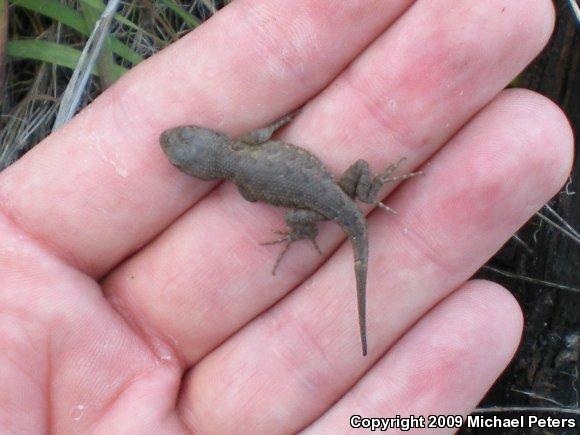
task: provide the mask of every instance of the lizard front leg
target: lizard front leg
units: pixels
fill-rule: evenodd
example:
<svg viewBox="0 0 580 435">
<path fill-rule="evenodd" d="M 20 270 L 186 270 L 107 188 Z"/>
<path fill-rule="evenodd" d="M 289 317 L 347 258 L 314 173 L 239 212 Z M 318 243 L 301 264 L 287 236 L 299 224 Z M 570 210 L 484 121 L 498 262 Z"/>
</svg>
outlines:
<svg viewBox="0 0 580 435">
<path fill-rule="evenodd" d="M 353 199 L 357 199 L 364 203 L 373 204 L 393 213 L 397 213 L 394 210 L 381 203 L 378 198 L 381 187 L 388 182 L 393 182 L 402 180 L 424 174 L 420 171 L 396 176 L 391 176 L 405 159 L 403 158 L 396 163 L 390 165 L 383 171 L 372 178 L 368 162 L 362 159 L 357 161 L 348 168 L 343 174 L 339 181 L 339 184 L 343 191 Z"/>
<path fill-rule="evenodd" d="M 248 145 L 259 145 L 266 142 L 271 139 L 274 132 L 286 125 L 299 113 L 300 109 L 299 109 L 277 120 L 270 125 L 266 127 L 254 130 L 240 137 L 239 141 L 244 143 Z"/>
<path fill-rule="evenodd" d="M 283 257 L 292 243 L 298 240 L 305 239 L 309 239 L 313 244 L 318 253 L 323 255 L 316 241 L 316 237 L 318 233 L 316 223 L 327 219 L 317 212 L 306 210 L 298 209 L 296 210 L 290 210 L 286 213 L 285 218 L 287 229 L 286 231 L 274 231 L 282 236 L 280 239 L 264 243 L 262 245 L 269 245 L 281 243 L 285 243 L 284 247 L 278 256 L 271 273 L 274 275 Z"/>
</svg>

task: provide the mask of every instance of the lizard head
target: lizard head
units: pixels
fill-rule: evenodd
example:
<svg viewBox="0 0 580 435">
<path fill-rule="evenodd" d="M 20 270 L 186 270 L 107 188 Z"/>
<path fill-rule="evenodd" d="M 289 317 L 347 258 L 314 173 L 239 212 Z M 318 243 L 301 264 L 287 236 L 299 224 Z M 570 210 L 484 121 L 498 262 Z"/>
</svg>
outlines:
<svg viewBox="0 0 580 435">
<path fill-rule="evenodd" d="M 163 132 L 160 137 L 160 143 L 164 152 L 172 164 L 184 172 L 192 176 L 206 180 L 222 178 L 223 166 L 223 160 L 231 141 L 226 135 L 214 131 L 206 128 L 195 126 L 183 126 L 170 129 Z"/>
</svg>

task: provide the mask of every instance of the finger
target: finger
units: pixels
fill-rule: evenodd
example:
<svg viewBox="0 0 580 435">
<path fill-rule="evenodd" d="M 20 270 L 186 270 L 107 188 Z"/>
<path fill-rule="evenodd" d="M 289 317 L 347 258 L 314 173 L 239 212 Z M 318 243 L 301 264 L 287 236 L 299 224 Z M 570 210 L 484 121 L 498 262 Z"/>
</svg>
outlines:
<svg viewBox="0 0 580 435">
<path fill-rule="evenodd" d="M 45 140 L 15 165 L 0 175 L 0 209 L 26 231 L 62 257 L 94 276 L 100 276 L 120 260 L 147 242 L 207 191 L 212 185 L 193 180 L 175 171 L 163 156 L 158 143 L 158 136 L 164 129 L 185 123 L 194 123 L 236 134 L 265 123 L 293 109 L 315 94 L 409 5 L 411 0 L 356 2 L 337 8 L 334 2 L 265 0 L 235 2 L 183 39 L 137 67 L 101 96 L 65 127 Z M 358 21 L 359 32 L 344 32 L 354 18 Z"/>
<path fill-rule="evenodd" d="M 423 417 L 426 421 L 422 428 L 428 429 L 428 415 L 444 415 L 465 417 L 476 405 L 510 361 L 519 343 L 522 327 L 522 316 L 519 306 L 509 292 L 495 284 L 483 281 L 471 281 L 440 303 L 405 334 L 389 351 L 338 403 L 334 405 L 318 420 L 306 429 L 305 433 L 324 433 L 345 432 L 353 415 L 393 418 L 398 415 Z M 447 420 L 443 427 L 437 426 L 447 433 L 453 433 L 460 428 L 463 420 L 455 419 Z"/>
<path fill-rule="evenodd" d="M 367 289 L 369 356 L 362 359 L 358 334 L 351 247 L 345 245 L 317 272 L 290 295 L 244 328 L 197 364 L 186 384 L 181 405 L 183 415 L 197 427 L 227 432 L 240 425 L 258 426 L 266 432 L 281 427 L 291 432 L 316 419 L 344 393 L 378 357 L 435 304 L 472 275 L 566 180 L 571 162 L 572 138 L 569 125 L 559 109 L 546 99 L 527 91 L 513 91 L 505 93 L 479 114 L 425 167 L 428 175 L 404 184 L 389 202 L 400 212 L 396 217 L 374 212 L 369 221 L 370 257 Z M 238 401 L 223 401 L 233 390 Z"/>
<path fill-rule="evenodd" d="M 410 158 L 402 172 L 419 164 L 509 81 L 538 51 L 547 38 L 551 24 L 550 3 L 541 1 L 533 9 L 524 1 L 511 2 L 509 8 L 502 14 L 497 2 L 484 2 L 473 8 L 473 2 L 439 2 L 419 2 L 379 39 L 342 75 L 324 93 L 309 104 L 285 137 L 291 142 L 309 147 L 337 172 L 358 158 L 367 157 L 376 171 L 406 155 Z M 144 327 L 173 342 L 188 364 L 194 362 L 305 279 L 324 259 L 297 242 L 289 250 L 273 281 L 270 272 L 279 249 L 261 247 L 271 228 L 283 229 L 280 213 L 268 207 L 246 202 L 232 185 L 224 185 L 187 214 L 153 244 L 114 273 L 106 284 L 108 293 L 130 316 L 143 322 Z M 332 231 L 322 231 L 319 240 L 324 252 L 330 255 L 343 235 L 331 225 Z M 393 98 L 399 102 L 397 111 L 391 111 L 386 102 Z M 421 76 L 429 77 L 430 86 L 423 86 Z M 446 10 L 446 20 L 440 20 L 440 10 Z M 431 46 L 432 35 L 439 35 Z"/>
<path fill-rule="evenodd" d="M 177 433 L 182 426 L 174 408 L 174 401 L 179 389 L 182 372 L 170 349 L 160 346 L 155 347 L 157 354 L 142 340 L 110 306 L 94 281 L 52 256 L 4 217 L 0 217 L 0 360 L 0 433 L 145 433 L 158 426 L 161 433 Z M 138 419 L 126 418 L 138 415 Z"/>
</svg>

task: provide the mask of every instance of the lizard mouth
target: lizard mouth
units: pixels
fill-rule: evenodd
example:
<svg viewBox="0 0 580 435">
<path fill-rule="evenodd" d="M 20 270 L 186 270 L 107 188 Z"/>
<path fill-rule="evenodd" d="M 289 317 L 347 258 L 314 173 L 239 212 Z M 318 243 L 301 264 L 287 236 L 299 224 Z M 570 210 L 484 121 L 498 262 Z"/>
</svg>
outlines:
<svg viewBox="0 0 580 435">
<path fill-rule="evenodd" d="M 166 130 L 160 135 L 160 139 L 159 139 L 162 149 L 165 151 L 166 155 L 171 144 L 171 137 L 170 130 Z"/>
<path fill-rule="evenodd" d="M 181 167 L 178 160 L 180 160 L 176 154 L 180 150 L 176 148 L 175 134 L 174 134 L 173 130 L 165 130 L 160 136 L 159 141 L 162 149 L 169 160 L 174 166 Z"/>
</svg>

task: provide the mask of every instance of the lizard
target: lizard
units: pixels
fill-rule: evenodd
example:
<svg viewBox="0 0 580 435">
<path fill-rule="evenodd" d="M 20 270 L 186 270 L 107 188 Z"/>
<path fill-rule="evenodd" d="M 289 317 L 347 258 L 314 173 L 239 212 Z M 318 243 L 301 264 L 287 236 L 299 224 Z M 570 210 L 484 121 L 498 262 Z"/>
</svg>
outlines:
<svg viewBox="0 0 580 435">
<path fill-rule="evenodd" d="M 350 240 L 353 250 L 358 312 L 359 330 L 363 356 L 367 356 L 366 310 L 366 287 L 369 244 L 365 217 L 356 204 L 357 199 L 362 202 L 379 206 L 389 211 L 395 212 L 378 200 L 379 192 L 384 183 L 397 181 L 421 174 L 417 172 L 396 176 L 391 176 L 402 161 L 390 165 L 383 171 L 372 178 L 368 162 L 360 159 L 350 166 L 337 181 L 317 157 L 305 149 L 295 145 L 272 139 L 274 132 L 290 122 L 296 114 L 292 113 L 283 117 L 266 127 L 258 129 L 234 139 L 223 133 L 196 125 L 180 126 L 166 130 L 160 136 L 160 144 L 169 161 L 184 173 L 202 180 L 213 180 L 224 179 L 234 183 L 245 200 L 252 202 L 259 201 L 289 209 L 285 214 L 286 232 L 277 231 L 281 238 L 264 244 L 286 243 L 274 264 L 273 275 L 290 244 L 301 239 L 308 239 L 313 243 L 317 251 L 322 254 L 316 242 L 318 222 L 330 220 L 338 224 Z"/>
</svg>

